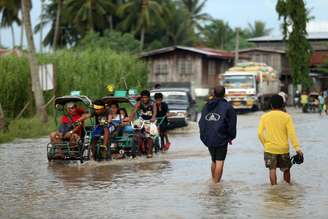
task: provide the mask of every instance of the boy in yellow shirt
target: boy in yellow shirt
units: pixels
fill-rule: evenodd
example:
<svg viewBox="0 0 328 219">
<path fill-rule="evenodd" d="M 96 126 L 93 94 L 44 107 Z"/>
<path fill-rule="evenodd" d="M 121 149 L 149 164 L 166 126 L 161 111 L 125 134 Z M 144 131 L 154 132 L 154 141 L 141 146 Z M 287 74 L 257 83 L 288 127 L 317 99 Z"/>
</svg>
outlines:
<svg viewBox="0 0 328 219">
<path fill-rule="evenodd" d="M 265 166 L 269 169 L 270 181 L 273 186 L 277 184 L 276 168 L 280 168 L 283 172 L 284 180 L 288 183 L 290 183 L 290 172 L 291 164 L 289 152 L 289 139 L 292 144 L 294 148 L 298 155 L 303 156 L 296 134 L 292 118 L 289 114 L 283 111 L 284 105 L 283 98 L 278 94 L 272 96 L 271 103 L 272 111 L 266 113 L 261 117 L 260 122 L 258 129 L 258 135 L 260 140 L 264 147 L 264 154 Z"/>
</svg>

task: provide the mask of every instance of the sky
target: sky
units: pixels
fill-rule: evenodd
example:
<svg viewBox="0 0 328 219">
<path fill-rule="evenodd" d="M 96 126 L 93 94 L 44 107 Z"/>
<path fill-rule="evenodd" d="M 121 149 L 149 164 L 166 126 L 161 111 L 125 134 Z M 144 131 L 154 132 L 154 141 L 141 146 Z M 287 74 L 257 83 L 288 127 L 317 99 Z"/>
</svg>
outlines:
<svg viewBox="0 0 328 219">
<path fill-rule="evenodd" d="M 260 20 L 266 23 L 268 28 L 273 28 L 272 35 L 280 35 L 280 22 L 277 14 L 275 11 L 275 5 L 277 0 L 208 0 L 203 11 L 218 19 L 226 20 L 232 27 L 239 27 L 243 28 L 247 27 L 248 23 L 252 23 L 256 20 Z M 328 31 L 328 0 L 306 0 L 307 7 L 311 9 L 311 15 L 315 17 L 308 26 L 308 31 L 313 32 L 324 31 Z M 38 23 L 39 16 L 41 12 L 41 5 L 40 0 L 33 0 L 33 8 L 31 13 L 32 19 L 32 26 Z M 2 44 L 7 47 L 11 47 L 12 43 L 12 39 L 10 29 L 5 29 L 1 28 L 0 32 Z M 20 28 L 15 27 L 16 43 L 18 44 L 20 40 Z M 35 40 L 37 48 L 39 48 L 40 36 L 35 34 Z M 43 31 L 47 33 L 47 28 Z M 26 41 L 24 43 L 26 46 Z"/>
</svg>

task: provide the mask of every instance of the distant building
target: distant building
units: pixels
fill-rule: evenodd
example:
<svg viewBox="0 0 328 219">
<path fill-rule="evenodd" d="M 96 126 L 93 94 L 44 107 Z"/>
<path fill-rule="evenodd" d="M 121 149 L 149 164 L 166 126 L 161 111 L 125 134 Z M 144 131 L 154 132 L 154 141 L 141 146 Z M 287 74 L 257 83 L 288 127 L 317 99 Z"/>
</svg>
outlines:
<svg viewBox="0 0 328 219">
<path fill-rule="evenodd" d="M 289 70 L 287 57 L 285 53 L 286 49 L 286 44 L 283 39 L 283 36 L 265 36 L 261 37 L 253 38 L 247 40 L 256 45 L 256 48 L 252 48 L 247 50 L 240 50 L 241 54 L 249 55 L 252 60 L 262 60 L 269 65 L 275 68 L 280 74 L 280 78 L 284 85 L 282 89 L 289 92 L 291 95 L 293 89 L 291 85 L 292 79 Z M 307 38 L 313 50 L 313 53 L 309 64 L 310 70 L 310 75 L 314 82 L 314 90 L 320 90 L 328 88 L 328 79 L 326 75 L 320 73 L 318 69 L 328 58 L 328 32 L 315 32 L 313 33 L 309 33 Z M 280 65 L 278 61 L 271 62 L 274 60 L 278 60 L 281 58 Z M 272 55 L 268 55 L 269 52 Z"/>
<path fill-rule="evenodd" d="M 147 52 L 141 53 L 141 58 L 145 60 L 148 63 L 150 70 L 149 80 L 151 84 L 185 83 L 189 83 L 192 88 L 211 88 L 218 84 L 219 84 L 219 75 L 225 71 L 234 64 L 234 53 L 230 52 L 206 48 L 200 48 L 177 46 L 172 46 Z"/>
</svg>

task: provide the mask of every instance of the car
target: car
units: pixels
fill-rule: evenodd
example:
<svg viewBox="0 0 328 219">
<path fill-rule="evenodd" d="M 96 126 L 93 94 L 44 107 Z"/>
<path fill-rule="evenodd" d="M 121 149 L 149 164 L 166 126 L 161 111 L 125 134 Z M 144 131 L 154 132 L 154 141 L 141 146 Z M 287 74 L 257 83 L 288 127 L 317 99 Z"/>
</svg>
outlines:
<svg viewBox="0 0 328 219">
<path fill-rule="evenodd" d="M 168 128 L 170 129 L 187 126 L 189 121 L 197 121 L 196 103 L 191 94 L 190 90 L 186 88 L 163 88 L 151 90 L 151 97 L 153 98 L 156 93 L 162 93 L 164 98 L 163 101 L 165 101 L 168 105 L 171 114 L 173 115 L 168 116 L 168 123 L 169 121 Z"/>
</svg>

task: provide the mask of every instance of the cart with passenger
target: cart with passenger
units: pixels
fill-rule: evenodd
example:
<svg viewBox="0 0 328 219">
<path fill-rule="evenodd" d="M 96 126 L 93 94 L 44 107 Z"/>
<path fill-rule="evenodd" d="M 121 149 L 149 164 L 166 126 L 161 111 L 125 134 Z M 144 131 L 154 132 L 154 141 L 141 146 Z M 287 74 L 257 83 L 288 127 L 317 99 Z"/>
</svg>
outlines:
<svg viewBox="0 0 328 219">
<path fill-rule="evenodd" d="M 78 117 L 84 113 L 89 113 L 91 110 L 92 103 L 91 99 L 86 96 L 82 96 L 76 95 L 77 96 L 70 95 L 72 96 L 67 96 L 57 97 L 54 102 L 55 102 L 55 122 L 58 130 L 50 134 L 51 140 L 47 145 L 47 157 L 49 161 L 58 160 L 79 160 L 81 163 L 85 161 L 90 159 L 90 155 L 89 151 L 91 132 L 94 126 L 94 119 L 91 118 L 86 121 L 82 122 L 78 122 Z M 75 111 L 75 113 L 70 113 L 71 110 Z"/>
</svg>

